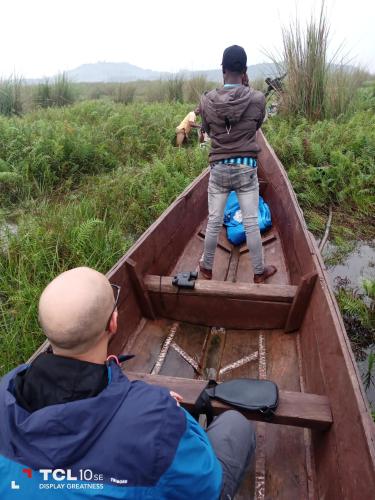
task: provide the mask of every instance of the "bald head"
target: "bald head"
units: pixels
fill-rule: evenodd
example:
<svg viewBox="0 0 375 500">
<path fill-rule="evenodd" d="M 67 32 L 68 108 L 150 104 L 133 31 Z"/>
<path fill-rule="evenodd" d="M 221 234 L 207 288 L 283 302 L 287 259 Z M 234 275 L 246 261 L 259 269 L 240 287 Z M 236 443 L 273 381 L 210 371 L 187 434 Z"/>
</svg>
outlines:
<svg viewBox="0 0 375 500">
<path fill-rule="evenodd" d="M 114 297 L 111 285 L 104 275 L 92 269 L 85 267 L 81 267 L 64 272 L 52 281 L 44 290 L 39 300 L 39 320 L 45 334 L 53 346 L 73 354 L 80 354 L 93 347 L 99 341 L 103 334 L 114 306 Z"/>
</svg>

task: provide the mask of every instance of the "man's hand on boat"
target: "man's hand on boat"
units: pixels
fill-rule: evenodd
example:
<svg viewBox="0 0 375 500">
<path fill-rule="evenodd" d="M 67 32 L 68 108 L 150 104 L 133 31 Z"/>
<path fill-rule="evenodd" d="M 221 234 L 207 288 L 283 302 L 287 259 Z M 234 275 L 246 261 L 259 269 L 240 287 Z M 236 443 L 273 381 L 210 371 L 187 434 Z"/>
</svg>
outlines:
<svg viewBox="0 0 375 500">
<path fill-rule="evenodd" d="M 170 393 L 171 397 L 175 399 L 177 403 L 178 407 L 179 406 L 181 405 L 179 404 L 183 402 L 183 397 L 179 394 L 173 391 L 170 391 Z"/>
</svg>

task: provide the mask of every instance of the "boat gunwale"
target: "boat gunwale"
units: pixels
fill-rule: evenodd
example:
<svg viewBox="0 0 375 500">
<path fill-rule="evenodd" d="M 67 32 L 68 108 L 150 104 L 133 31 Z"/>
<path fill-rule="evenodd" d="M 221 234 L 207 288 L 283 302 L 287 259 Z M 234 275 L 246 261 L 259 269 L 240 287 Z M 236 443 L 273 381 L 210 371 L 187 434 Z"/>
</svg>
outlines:
<svg viewBox="0 0 375 500">
<path fill-rule="evenodd" d="M 323 259 L 313 236 L 307 227 L 302 210 L 299 205 L 297 197 L 290 182 L 284 167 L 265 137 L 261 130 L 260 135 L 272 157 L 278 164 L 280 172 L 286 183 L 289 194 L 296 209 L 296 214 L 307 241 L 316 270 L 318 273 L 318 281 L 322 286 L 324 283 L 323 291 L 327 300 L 332 317 L 336 319 L 337 327 L 335 330 L 338 335 L 338 339 L 341 339 L 345 342 L 339 344 L 345 349 L 342 349 L 347 367 L 355 372 L 356 385 L 361 395 L 360 401 L 364 404 L 366 410 L 365 412 L 368 417 L 370 416 L 370 409 L 355 359 L 338 304 L 331 286 Z M 375 432 L 375 426 L 372 426 L 372 440 L 375 441 L 374 430 Z M 375 464 L 375 442 L 374 444 L 373 456 Z M 349 359 L 345 355 L 345 351 L 349 355 Z M 281 243 L 283 246 L 283 240 L 281 237 Z M 352 381 L 354 377 L 350 377 Z"/>
</svg>

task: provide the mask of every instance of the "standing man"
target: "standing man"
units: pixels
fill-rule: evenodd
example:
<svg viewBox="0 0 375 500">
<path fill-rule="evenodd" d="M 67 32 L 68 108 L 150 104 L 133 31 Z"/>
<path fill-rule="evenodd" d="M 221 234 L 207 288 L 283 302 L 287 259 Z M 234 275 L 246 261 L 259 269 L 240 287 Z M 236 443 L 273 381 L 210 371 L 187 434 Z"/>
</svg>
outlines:
<svg viewBox="0 0 375 500">
<path fill-rule="evenodd" d="M 225 49 L 222 61 L 224 84 L 222 88 L 213 90 L 203 95 L 200 102 L 200 110 L 203 126 L 212 140 L 209 158 L 211 169 L 208 190 L 208 202 L 209 216 L 207 225 L 203 259 L 200 263 L 200 272 L 205 279 L 212 279 L 212 270 L 218 235 L 223 223 L 225 204 L 230 191 L 235 190 L 239 199 L 250 257 L 252 261 L 255 283 L 262 283 L 278 270 L 272 265 L 265 266 L 264 262 L 260 232 L 258 224 L 258 210 L 259 188 L 257 173 L 257 156 L 260 148 L 256 141 L 256 132 L 262 124 L 265 114 L 265 98 L 261 92 L 249 88 L 247 72 L 247 56 L 245 50 L 236 44 Z"/>
</svg>

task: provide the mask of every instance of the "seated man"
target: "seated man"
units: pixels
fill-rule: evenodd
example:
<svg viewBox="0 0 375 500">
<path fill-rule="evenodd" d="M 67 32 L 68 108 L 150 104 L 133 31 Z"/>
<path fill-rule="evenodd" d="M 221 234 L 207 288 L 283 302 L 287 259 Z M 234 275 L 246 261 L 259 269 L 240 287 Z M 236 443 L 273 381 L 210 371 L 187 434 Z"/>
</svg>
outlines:
<svg viewBox="0 0 375 500">
<path fill-rule="evenodd" d="M 30 366 L 22 365 L 4 376 L 0 383 L 0 499 L 26 498 L 35 500 L 50 498 L 55 492 L 64 498 L 137 499 L 205 499 L 232 498 L 254 449 L 254 432 L 249 422 L 238 412 L 230 411 L 217 418 L 206 433 L 189 414 L 177 404 L 178 395 L 140 381 L 129 382 L 114 355 L 107 358 L 108 341 L 117 329 L 119 287 L 110 284 L 105 276 L 89 268 L 78 268 L 63 273 L 51 282 L 42 293 L 39 304 L 39 320 L 54 352 L 41 353 Z M 49 494 L 47 490 L 60 490 Z"/>
</svg>

